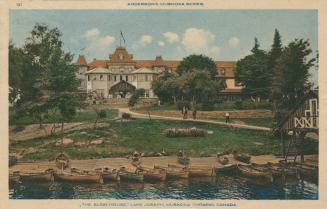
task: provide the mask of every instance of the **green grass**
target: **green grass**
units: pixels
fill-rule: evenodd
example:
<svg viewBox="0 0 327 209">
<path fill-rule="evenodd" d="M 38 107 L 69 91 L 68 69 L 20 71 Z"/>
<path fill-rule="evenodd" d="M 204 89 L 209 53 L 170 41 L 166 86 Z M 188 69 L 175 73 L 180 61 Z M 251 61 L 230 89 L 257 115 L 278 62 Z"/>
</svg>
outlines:
<svg viewBox="0 0 327 209">
<path fill-rule="evenodd" d="M 178 150 L 183 150 L 189 155 L 195 157 L 212 155 L 218 152 L 237 150 L 255 155 L 266 154 L 273 154 L 277 155 L 281 154 L 281 143 L 279 138 L 273 136 L 268 132 L 235 128 L 231 127 L 196 122 L 180 121 L 171 121 L 137 119 L 125 122 L 110 122 L 108 126 L 95 129 L 87 129 L 76 131 L 72 131 L 64 136 L 74 139 L 74 141 L 90 141 L 97 138 L 102 138 L 105 142 L 100 145 L 93 145 L 81 147 L 75 145 L 61 146 L 54 146 L 55 142 L 61 138 L 61 135 L 44 137 L 25 141 L 10 143 L 10 152 L 18 152 L 22 150 L 26 150 L 30 147 L 41 149 L 35 153 L 24 154 L 23 159 L 28 160 L 49 159 L 53 159 L 57 153 L 64 151 L 73 159 L 102 158 L 100 157 L 124 157 L 136 150 L 140 152 L 150 153 L 161 152 L 163 148 L 169 155 L 175 155 Z M 213 131 L 213 134 L 207 134 L 203 137 L 187 137 L 169 138 L 164 135 L 163 131 L 168 128 L 188 128 L 195 127 Z M 317 143 L 311 140 L 306 140 L 305 153 L 311 154 L 319 152 Z M 87 132 L 82 134 L 82 131 Z"/>
<path fill-rule="evenodd" d="M 263 102 L 256 104 L 253 102 L 249 100 L 246 100 L 242 102 L 242 104 L 241 108 L 234 103 L 236 102 L 228 102 L 218 103 L 214 104 L 212 111 L 216 111 L 233 110 L 242 110 L 261 109 L 271 109 L 271 103 L 267 102 Z M 168 110 L 178 110 L 177 105 L 171 104 L 165 104 L 158 106 L 159 105 L 155 105 L 147 107 L 143 107 L 137 108 L 137 110 L 144 111 L 149 111 Z M 202 110 L 202 104 L 197 104 L 196 106 L 197 110 Z"/>
<path fill-rule="evenodd" d="M 9 112 L 9 124 L 12 125 L 25 125 L 38 123 L 38 121 L 34 119 L 34 118 L 30 116 L 26 116 L 19 118 L 15 118 L 15 113 L 14 111 L 10 109 Z M 71 122 L 90 122 L 95 121 L 96 117 L 96 115 L 95 111 L 87 111 L 85 112 L 77 112 L 74 118 Z M 115 109 L 111 109 L 106 111 L 107 115 L 106 119 L 112 119 L 118 116 L 118 111 Z M 50 118 L 44 119 L 43 123 L 54 123 L 59 121 L 59 114 L 55 114 Z"/>
<path fill-rule="evenodd" d="M 240 121 L 241 121 L 245 123 L 250 125 L 254 125 L 268 127 L 273 127 L 274 122 L 273 119 L 273 118 L 244 118 L 234 119 Z M 230 121 L 233 122 L 233 119 Z"/>
</svg>

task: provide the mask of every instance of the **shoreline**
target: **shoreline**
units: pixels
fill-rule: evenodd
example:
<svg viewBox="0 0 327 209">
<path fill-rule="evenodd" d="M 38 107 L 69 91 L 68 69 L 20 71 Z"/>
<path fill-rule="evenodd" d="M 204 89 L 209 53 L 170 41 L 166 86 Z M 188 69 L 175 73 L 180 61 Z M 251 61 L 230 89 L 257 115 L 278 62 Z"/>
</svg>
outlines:
<svg viewBox="0 0 327 209">
<path fill-rule="evenodd" d="M 123 166 L 133 168 L 131 164 L 131 160 L 126 158 L 100 158 L 98 159 L 70 160 L 70 167 L 77 168 L 83 170 L 93 170 L 97 168 L 101 168 L 105 167 L 118 169 Z M 60 170 L 56 166 L 55 161 L 49 161 L 43 160 L 41 161 L 35 161 L 31 162 L 25 161 L 18 161 L 17 164 L 13 165 L 9 167 L 9 175 L 16 171 L 24 173 L 35 172 L 42 172 L 49 168 L 56 170 Z M 152 167 L 156 164 L 157 165 L 166 166 L 169 164 L 178 164 L 176 156 L 165 156 L 161 157 L 141 157 L 141 165 L 147 167 Z M 199 166 L 216 167 L 222 164 L 218 162 L 216 157 L 190 157 L 190 167 L 195 166 Z M 251 163 L 261 164 L 265 164 L 269 162 L 276 163 L 284 158 L 272 155 L 260 155 L 258 156 L 251 156 Z M 305 161 L 310 160 L 317 161 L 319 166 L 318 155 L 305 155 Z M 228 155 L 229 163 L 232 164 L 239 164 L 242 163 L 234 159 L 232 155 Z M 300 160 L 300 156 L 296 159 Z"/>
</svg>

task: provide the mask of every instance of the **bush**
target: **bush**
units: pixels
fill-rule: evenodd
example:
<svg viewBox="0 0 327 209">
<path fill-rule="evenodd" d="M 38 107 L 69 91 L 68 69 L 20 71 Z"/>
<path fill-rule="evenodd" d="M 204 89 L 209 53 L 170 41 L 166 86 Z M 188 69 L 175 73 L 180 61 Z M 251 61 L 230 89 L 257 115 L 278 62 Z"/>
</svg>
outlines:
<svg viewBox="0 0 327 209">
<path fill-rule="evenodd" d="M 106 118 L 107 116 L 107 112 L 104 110 L 100 110 L 99 113 L 99 117 L 102 118 Z"/>
<path fill-rule="evenodd" d="M 144 95 L 145 91 L 144 89 L 136 89 L 133 93 L 129 99 L 128 104 L 129 107 L 133 107 L 137 102 L 139 98 L 143 95 Z"/>
<path fill-rule="evenodd" d="M 207 102 L 209 103 L 203 103 L 199 105 L 198 104 L 198 109 L 204 111 L 213 111 L 215 108 L 215 104 L 211 102 Z"/>
<path fill-rule="evenodd" d="M 189 109 L 191 109 L 191 105 L 190 102 L 186 101 L 178 101 L 177 104 L 177 108 L 178 110 L 182 110 L 184 106 Z"/>
<path fill-rule="evenodd" d="M 123 119 L 131 119 L 131 114 L 127 113 L 123 113 L 122 116 Z"/>
<path fill-rule="evenodd" d="M 243 102 L 241 101 L 236 101 L 234 104 L 235 109 L 239 109 L 239 110 L 243 109 Z"/>
<path fill-rule="evenodd" d="M 205 131 L 201 129 L 198 129 L 194 127 L 193 128 L 185 129 L 177 129 L 175 128 L 167 129 L 163 132 L 165 133 L 167 137 L 201 137 L 205 135 Z"/>
</svg>

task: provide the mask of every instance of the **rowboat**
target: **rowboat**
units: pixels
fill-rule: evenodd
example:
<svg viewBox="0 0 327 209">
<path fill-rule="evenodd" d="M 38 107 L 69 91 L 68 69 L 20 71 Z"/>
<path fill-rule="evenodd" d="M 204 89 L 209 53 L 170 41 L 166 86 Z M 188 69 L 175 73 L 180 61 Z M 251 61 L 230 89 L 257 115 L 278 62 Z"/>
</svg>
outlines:
<svg viewBox="0 0 327 209">
<path fill-rule="evenodd" d="M 21 182 L 52 182 L 54 179 L 54 174 L 53 170 L 49 169 L 43 172 L 31 173 L 21 173 L 19 174 Z"/>
<path fill-rule="evenodd" d="M 144 175 L 144 180 L 147 181 L 165 181 L 166 179 L 166 170 L 164 169 L 155 169 L 157 168 L 149 169 L 144 169 L 143 167 L 143 171 L 140 172 Z"/>
<path fill-rule="evenodd" d="M 223 165 L 224 165 L 228 164 L 229 160 L 226 156 L 219 156 L 218 158 L 218 162 Z"/>
<path fill-rule="evenodd" d="M 244 165 L 238 164 L 237 166 L 239 171 L 242 176 L 252 179 L 259 183 L 272 183 L 273 181 L 273 176 L 269 169 L 261 168 L 257 167 L 256 169 L 254 166 L 248 165 Z"/>
<path fill-rule="evenodd" d="M 128 181 L 143 182 L 144 178 L 144 175 L 140 173 L 134 173 L 126 171 L 120 171 L 119 173 L 120 181 Z"/>
<path fill-rule="evenodd" d="M 188 165 L 190 161 L 190 160 L 187 156 L 183 155 L 183 156 L 178 157 L 178 163 L 179 163 L 183 165 Z"/>
<path fill-rule="evenodd" d="M 297 169 L 299 176 L 308 180 L 317 180 L 318 178 L 318 167 L 306 164 L 296 164 L 295 167 Z"/>
<path fill-rule="evenodd" d="M 21 181 L 21 179 L 18 171 L 16 171 L 11 174 L 9 174 L 9 182 L 12 183 L 20 183 Z"/>
<path fill-rule="evenodd" d="M 184 179 L 189 177 L 189 173 L 188 169 L 184 166 L 183 167 L 176 165 L 168 164 L 168 167 L 166 167 L 158 165 L 154 165 L 154 168 L 159 169 L 164 169 L 166 170 L 166 174 L 167 178 L 172 179 Z"/>
<path fill-rule="evenodd" d="M 54 179 L 55 181 L 66 182 L 72 182 L 89 183 L 103 183 L 102 175 L 98 173 L 88 173 L 84 174 L 80 173 L 69 173 L 64 172 L 60 173 L 54 173 Z"/>
<path fill-rule="evenodd" d="M 218 166 L 220 167 L 215 167 L 214 170 L 216 174 L 216 175 L 223 174 L 230 174 L 236 171 L 237 167 L 237 165 L 235 164 L 225 164 L 227 165 Z"/>
<path fill-rule="evenodd" d="M 110 171 L 110 169 L 106 167 L 107 168 L 101 168 L 95 169 L 96 172 L 101 173 L 102 177 L 105 182 L 110 181 L 118 181 L 120 180 L 119 175 L 119 171 L 116 169 L 111 169 Z"/>
<path fill-rule="evenodd" d="M 210 177 L 214 176 L 215 172 L 214 174 L 213 168 L 204 169 L 196 168 L 189 168 L 189 176 L 192 177 Z"/>
<path fill-rule="evenodd" d="M 234 153 L 233 151 L 233 155 L 234 159 L 238 160 L 238 161 L 246 163 L 250 163 L 251 156 L 243 153 L 239 153 L 235 151 Z"/>
</svg>

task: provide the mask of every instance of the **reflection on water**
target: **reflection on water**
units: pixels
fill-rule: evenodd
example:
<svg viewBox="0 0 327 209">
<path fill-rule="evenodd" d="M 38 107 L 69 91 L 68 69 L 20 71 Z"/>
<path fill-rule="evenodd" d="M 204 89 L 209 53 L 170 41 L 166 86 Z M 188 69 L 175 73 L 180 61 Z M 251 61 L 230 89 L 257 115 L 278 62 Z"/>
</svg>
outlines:
<svg viewBox="0 0 327 209">
<path fill-rule="evenodd" d="M 243 178 L 237 177 L 220 176 L 216 178 L 199 178 L 170 181 L 159 183 L 131 183 L 127 182 L 98 184 L 76 184 L 64 183 L 22 184 L 10 184 L 10 198 L 13 199 L 318 199 L 318 185 L 301 180 L 288 180 L 284 186 L 264 185 L 255 185 Z"/>
</svg>

